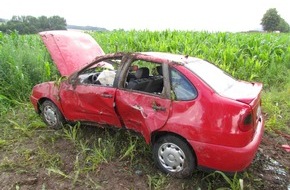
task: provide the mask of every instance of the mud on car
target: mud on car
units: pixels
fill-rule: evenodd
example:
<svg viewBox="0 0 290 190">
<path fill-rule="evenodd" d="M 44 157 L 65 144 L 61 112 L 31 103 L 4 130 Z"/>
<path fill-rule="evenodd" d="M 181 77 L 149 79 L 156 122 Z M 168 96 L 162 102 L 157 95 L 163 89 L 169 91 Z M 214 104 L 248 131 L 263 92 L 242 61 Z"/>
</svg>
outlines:
<svg viewBox="0 0 290 190">
<path fill-rule="evenodd" d="M 147 143 L 152 145 L 153 156 L 156 164 L 162 171 L 177 177 L 189 177 L 196 168 L 207 168 L 229 172 L 234 172 L 243 170 L 249 166 L 255 155 L 261 140 L 264 129 L 264 122 L 261 112 L 261 96 L 262 84 L 237 80 L 232 77 L 211 63 L 201 59 L 188 56 L 157 52 L 138 52 L 105 54 L 101 48 L 91 36 L 85 33 L 68 31 L 49 31 L 40 33 L 41 37 L 60 73 L 64 79 L 57 85 L 53 82 L 45 82 L 34 87 L 30 98 L 36 112 L 40 114 L 47 125 L 53 128 L 60 128 L 67 122 L 80 122 L 128 129 L 133 130 L 141 134 Z"/>
</svg>

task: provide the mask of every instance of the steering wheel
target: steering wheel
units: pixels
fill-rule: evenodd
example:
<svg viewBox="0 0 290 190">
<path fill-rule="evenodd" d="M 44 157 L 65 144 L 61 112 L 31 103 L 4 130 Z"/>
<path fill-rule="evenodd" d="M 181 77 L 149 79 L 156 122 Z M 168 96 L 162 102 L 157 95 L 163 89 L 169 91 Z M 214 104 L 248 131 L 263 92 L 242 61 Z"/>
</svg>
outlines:
<svg viewBox="0 0 290 190">
<path fill-rule="evenodd" d="M 93 84 L 100 84 L 100 82 L 96 79 L 98 78 L 98 74 L 93 74 L 91 78 L 92 85 Z"/>
</svg>

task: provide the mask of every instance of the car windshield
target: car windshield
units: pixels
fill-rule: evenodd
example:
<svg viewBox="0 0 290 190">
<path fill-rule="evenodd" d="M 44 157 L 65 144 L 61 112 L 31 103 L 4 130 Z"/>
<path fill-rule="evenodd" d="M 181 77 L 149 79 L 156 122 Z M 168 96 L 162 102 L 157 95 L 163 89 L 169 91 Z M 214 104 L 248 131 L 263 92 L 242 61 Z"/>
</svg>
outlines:
<svg viewBox="0 0 290 190">
<path fill-rule="evenodd" d="M 189 61 L 185 66 L 186 67 L 192 71 L 197 75 L 204 81 L 214 90 L 218 93 L 221 94 L 233 87 L 234 85 L 238 83 L 238 81 L 230 76 L 222 70 L 217 67 L 214 65 L 206 61 L 199 59 L 194 58 L 190 60 Z"/>
</svg>

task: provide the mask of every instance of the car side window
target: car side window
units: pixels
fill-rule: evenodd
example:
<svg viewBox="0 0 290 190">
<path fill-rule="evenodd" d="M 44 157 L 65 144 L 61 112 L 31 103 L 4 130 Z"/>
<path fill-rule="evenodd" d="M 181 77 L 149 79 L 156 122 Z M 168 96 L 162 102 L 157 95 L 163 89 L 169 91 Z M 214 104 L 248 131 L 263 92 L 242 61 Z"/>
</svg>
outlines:
<svg viewBox="0 0 290 190">
<path fill-rule="evenodd" d="M 109 59 L 98 63 L 96 63 L 96 65 L 87 69 L 83 71 L 78 76 L 78 83 L 81 84 L 96 85 L 109 86 L 113 86 L 113 83 L 116 75 L 116 71 L 113 66 L 114 64 L 117 65 L 120 61 L 121 60 L 111 59 L 113 60 Z"/>
<path fill-rule="evenodd" d="M 162 95 L 163 85 L 162 65 L 158 63 L 155 63 L 143 60 L 135 60 L 135 61 L 131 63 L 127 77 L 125 88 L 133 90 L 138 91 L 155 94 L 156 95 Z"/>
<path fill-rule="evenodd" d="M 196 89 L 186 77 L 174 68 L 171 68 L 170 72 L 170 76 L 171 88 L 172 92 L 171 95 L 172 95 L 174 100 L 191 100 L 197 97 L 197 93 Z"/>
</svg>

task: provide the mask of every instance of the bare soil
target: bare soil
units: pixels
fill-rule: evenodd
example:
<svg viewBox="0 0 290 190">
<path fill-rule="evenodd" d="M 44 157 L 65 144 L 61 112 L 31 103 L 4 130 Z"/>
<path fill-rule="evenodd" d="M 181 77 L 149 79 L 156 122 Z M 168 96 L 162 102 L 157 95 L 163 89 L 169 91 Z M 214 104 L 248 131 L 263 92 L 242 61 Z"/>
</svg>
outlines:
<svg viewBox="0 0 290 190">
<path fill-rule="evenodd" d="M 259 184 L 259 189 L 283 189 L 290 190 L 290 152 L 288 152 L 282 148 L 282 145 L 290 145 L 290 138 L 284 137 L 280 134 L 270 133 L 272 134 L 265 133 L 263 139 L 256 157 L 251 166 L 247 170 L 252 175 L 255 183 Z"/>
<path fill-rule="evenodd" d="M 135 161 L 133 165 L 128 159 L 122 160 L 116 158 L 108 162 L 103 162 L 93 171 L 86 172 L 78 170 L 75 165 L 76 159 L 84 159 L 80 156 L 79 158 L 74 144 L 69 140 L 62 138 L 58 138 L 52 143 L 40 139 L 37 132 L 30 137 L 20 143 L 14 142 L 14 144 L 5 148 L 0 148 L 0 189 L 4 190 L 17 189 L 25 190 L 36 189 L 79 189 L 83 190 L 88 189 L 185 189 L 215 189 L 221 187 L 231 187 L 221 176 L 211 177 L 206 177 L 210 174 L 202 171 L 196 171 L 191 179 L 175 179 L 169 176 L 162 174 L 153 164 L 152 157 L 142 155 L 138 158 L 134 158 Z M 265 134 L 256 157 L 250 167 L 245 171 L 238 174 L 238 177 L 243 180 L 244 189 L 290 189 L 290 153 L 285 151 L 281 146 L 284 144 L 290 144 L 290 140 L 280 134 Z M 47 167 L 47 162 L 57 162 L 61 159 L 61 171 L 55 171 Z M 36 152 L 43 148 L 48 153 L 49 160 L 40 160 L 36 156 Z M 99 129 L 88 128 L 89 134 L 91 130 L 103 130 Z M 82 170 L 86 166 L 81 166 Z M 22 161 L 25 157 L 25 162 Z"/>
</svg>

